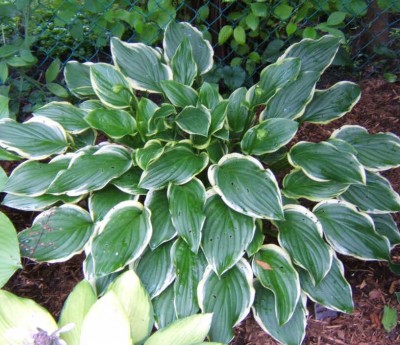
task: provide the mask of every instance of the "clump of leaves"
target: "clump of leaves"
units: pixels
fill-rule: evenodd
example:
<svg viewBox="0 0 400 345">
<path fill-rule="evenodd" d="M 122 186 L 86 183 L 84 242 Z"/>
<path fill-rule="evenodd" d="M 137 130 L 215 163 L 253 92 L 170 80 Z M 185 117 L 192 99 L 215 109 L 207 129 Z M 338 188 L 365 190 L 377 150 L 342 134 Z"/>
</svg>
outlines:
<svg viewBox="0 0 400 345">
<path fill-rule="evenodd" d="M 0 311 L 0 340 L 2 344 L 24 345 L 28 344 L 43 345 L 66 345 L 107 344 L 114 343 L 122 345 L 140 344 L 151 345 L 162 343 L 168 345 L 198 345 L 211 343 L 203 342 L 210 328 L 212 318 L 212 314 L 193 315 L 176 321 L 167 327 L 158 331 L 151 335 L 154 321 L 152 305 L 148 294 L 136 274 L 131 269 L 118 277 L 105 294 L 98 299 L 95 292 L 88 281 L 84 280 L 77 285 L 66 300 L 58 324 L 47 311 L 32 300 L 18 297 L 9 292 L 0 290 L 0 299 L 2 307 Z"/>
<path fill-rule="evenodd" d="M 400 198 L 380 172 L 400 165 L 400 138 L 388 133 L 370 134 L 361 126 L 343 126 L 326 141 L 290 144 L 303 122 L 324 124 L 341 117 L 353 107 L 360 97 L 360 88 L 352 82 L 340 82 L 325 90 L 316 90 L 316 83 L 337 52 L 340 40 L 330 35 L 317 40 L 306 39 L 289 47 L 277 62 L 263 69 L 258 83 L 249 88 L 239 87 L 226 98 L 221 96 L 216 85 L 202 82 L 202 76 L 213 67 L 213 51 L 200 32 L 186 23 L 170 22 L 165 31 L 162 51 L 140 43 L 124 43 L 115 37 L 110 41 L 114 64 L 69 62 L 64 71 L 68 89 L 82 101 L 76 106 L 65 102 L 52 102 L 35 112 L 31 120 L 21 123 L 8 119 L 0 121 L 0 144 L 4 155 L 26 159 L 10 175 L 4 187 L 6 194 L 3 204 L 16 209 L 42 211 L 30 228 L 18 234 L 22 255 L 37 261 L 59 262 L 85 250 L 84 274 L 101 292 L 118 274 L 129 266 L 134 268 L 152 298 L 158 325 L 162 328 L 173 321 L 199 312 L 214 314 L 209 336 L 212 341 L 229 342 L 233 336 L 232 327 L 244 319 L 252 307 L 256 319 L 263 329 L 284 344 L 300 344 L 305 335 L 307 298 L 332 309 L 348 313 L 353 310 L 352 294 L 336 252 L 366 260 L 390 261 L 390 248 L 400 242 L 400 235 L 390 214 L 400 210 Z M 147 94 L 158 94 L 163 100 L 157 105 Z M 279 183 L 277 173 L 286 174 Z"/>
</svg>

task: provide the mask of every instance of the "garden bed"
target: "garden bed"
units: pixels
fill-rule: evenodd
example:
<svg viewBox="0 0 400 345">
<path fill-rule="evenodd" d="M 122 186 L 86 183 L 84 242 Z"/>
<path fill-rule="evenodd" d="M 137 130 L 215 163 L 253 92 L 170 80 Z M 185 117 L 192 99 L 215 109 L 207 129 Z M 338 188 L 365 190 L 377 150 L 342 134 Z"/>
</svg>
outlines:
<svg viewBox="0 0 400 345">
<path fill-rule="evenodd" d="M 400 305 L 396 298 L 395 292 L 400 290 L 400 279 L 390 272 L 386 263 L 372 262 L 364 262 L 345 258 L 346 277 L 352 285 L 355 307 L 354 315 L 340 315 L 335 318 L 329 318 L 319 321 L 315 319 L 312 305 L 310 305 L 310 313 L 306 339 L 304 344 L 360 345 L 375 344 L 381 345 L 400 344 L 400 326 L 396 327 L 391 333 L 386 333 L 381 323 L 382 314 L 385 305 L 395 308 L 400 312 Z M 390 84 L 381 79 L 367 79 L 360 82 L 363 91 L 361 99 L 353 111 L 344 117 L 326 126 L 319 126 L 308 124 L 304 125 L 298 134 L 298 140 L 304 140 L 316 142 L 327 139 L 333 130 L 345 124 L 356 124 L 366 127 L 370 133 L 385 132 L 392 132 L 400 136 L 400 84 Z M 77 282 L 84 278 L 81 269 L 83 256 L 77 256 L 62 264 L 36 264 L 24 258 L 24 269 L 16 272 L 4 288 L 20 296 L 32 298 L 48 309 L 54 316 L 58 317 L 64 300 Z M 236 336 L 232 344 L 237 345 L 256 345 L 278 344 L 263 332 L 250 316 L 237 327 L 235 331 Z M 2 210 L 8 215 L 19 231 L 29 226 L 34 218 L 33 213 L 23 213 L 3 207 Z M 400 192 L 400 169 L 396 169 L 382 174 L 390 180 L 395 191 Z M 397 247 L 393 252 L 393 259 L 400 260 L 400 251 Z M 324 83 L 324 88 L 333 84 L 329 78 Z M 399 225 L 400 218 L 397 214 L 396 220 Z M 12 166 L 3 166 L 8 171 Z M 330 73 L 332 80 L 336 78 Z M 345 79 L 342 74 L 339 79 Z"/>
</svg>

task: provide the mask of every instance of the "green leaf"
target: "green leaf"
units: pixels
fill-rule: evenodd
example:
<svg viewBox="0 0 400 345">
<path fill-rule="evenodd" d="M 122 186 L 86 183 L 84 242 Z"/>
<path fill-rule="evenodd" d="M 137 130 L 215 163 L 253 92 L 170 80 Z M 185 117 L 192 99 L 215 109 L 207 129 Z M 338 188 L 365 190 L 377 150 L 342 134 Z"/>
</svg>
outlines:
<svg viewBox="0 0 400 345">
<path fill-rule="evenodd" d="M 73 135 L 72 134 L 72 139 L 76 148 L 78 149 L 83 148 L 87 146 L 91 146 L 95 145 L 95 142 L 97 138 L 97 132 L 91 128 L 79 134 Z"/>
<path fill-rule="evenodd" d="M 135 155 L 135 159 L 138 165 L 141 169 L 145 170 L 150 163 L 160 157 L 163 152 L 164 152 L 164 148 L 161 142 L 157 140 L 150 140 L 148 141 L 147 141 L 143 148 L 140 148 L 136 150 Z"/>
<path fill-rule="evenodd" d="M 163 103 L 160 107 L 156 109 L 150 120 L 148 122 L 148 131 L 149 129 L 148 135 L 152 135 L 154 134 L 161 133 L 169 128 L 171 128 L 171 126 L 167 121 L 167 119 L 169 123 L 172 119 L 168 119 L 169 116 L 174 115 L 176 114 L 176 110 L 174 106 L 173 105 L 168 103 Z"/>
<path fill-rule="evenodd" d="M 194 315 L 175 321 L 165 328 L 160 330 L 151 336 L 143 345 L 157 345 L 161 344 L 166 345 L 189 345 L 203 341 L 206 337 L 211 325 L 212 314 L 202 314 L 198 315 Z"/>
<path fill-rule="evenodd" d="M 124 43 L 114 36 L 111 40 L 111 51 L 114 63 L 128 79 L 134 89 L 152 92 L 161 93 L 162 89 L 159 83 L 163 80 L 168 80 L 172 79 L 172 72 L 169 66 L 162 63 L 162 58 L 160 54 L 157 50 L 142 43 Z"/>
<path fill-rule="evenodd" d="M 378 173 L 367 172 L 366 173 L 366 185 L 350 185 L 348 189 L 339 198 L 358 206 L 363 211 L 374 213 L 381 213 L 400 212 L 400 195 L 394 191 L 388 180 L 383 177 Z"/>
<path fill-rule="evenodd" d="M 246 42 L 246 34 L 244 29 L 242 26 L 238 25 L 233 31 L 233 36 L 238 45 L 244 45 Z"/>
<path fill-rule="evenodd" d="M 341 151 L 331 144 L 326 142 L 315 143 L 307 142 L 299 142 L 291 148 L 288 154 L 288 159 L 291 165 L 295 167 L 301 168 L 304 173 L 310 178 L 319 182 L 333 181 L 341 183 L 352 183 L 361 184 L 365 183 L 365 172 L 362 166 L 354 155 L 348 152 Z"/>
<path fill-rule="evenodd" d="M 76 61 L 69 61 L 66 65 L 64 71 L 64 77 L 68 88 L 73 95 L 79 98 L 85 98 L 89 97 L 96 96 L 96 94 L 92 87 L 90 76 L 90 66 L 93 64 L 89 62 L 85 63 L 80 63 Z"/>
<path fill-rule="evenodd" d="M 314 94 L 315 85 L 319 77 L 319 74 L 315 72 L 304 72 L 295 80 L 291 81 L 281 88 L 276 93 L 269 101 L 266 108 L 263 111 L 260 116 L 261 121 L 271 118 L 284 118 L 293 120 L 301 117 L 305 110 L 306 106 L 311 100 Z M 289 98 L 291 102 L 287 102 Z"/>
<path fill-rule="evenodd" d="M 193 56 L 193 50 L 191 45 L 189 39 L 184 39 L 179 46 L 171 60 L 170 64 L 173 72 L 173 77 L 175 81 L 185 85 L 191 86 L 194 81 L 198 71 L 196 63 Z"/>
<path fill-rule="evenodd" d="M 400 166 L 400 139 L 392 133 L 386 133 L 368 134 L 367 130 L 360 126 L 344 126 L 334 132 L 330 138 L 341 139 L 349 143 L 355 148 L 357 152 L 356 156 L 361 163 L 367 170 L 376 171 L 381 171 L 398 167 Z"/>
<path fill-rule="evenodd" d="M 186 183 L 189 181 L 206 167 L 208 163 L 208 157 L 204 152 L 197 155 L 194 153 L 188 147 L 180 146 L 176 146 L 164 151 L 162 155 L 151 163 L 144 172 L 140 180 L 139 187 L 149 189 L 161 189 L 169 183 L 182 184 Z"/>
<path fill-rule="evenodd" d="M 10 207 L 16 209 L 26 211 L 41 211 L 59 202 L 68 203 L 74 203 L 78 202 L 81 198 L 81 196 L 77 197 L 69 197 L 62 195 L 42 195 L 38 197 L 19 196 L 10 194 L 7 194 L 3 200 L 2 205 Z"/>
<path fill-rule="evenodd" d="M 171 253 L 172 241 L 159 245 L 155 250 L 147 250 L 140 259 L 136 269 L 136 271 L 151 298 L 154 298 L 160 294 L 171 284 L 175 277 L 175 270 L 170 253 Z"/>
<path fill-rule="evenodd" d="M 274 224 L 279 230 L 278 235 L 279 244 L 289 253 L 294 263 L 308 271 L 314 282 L 318 285 L 321 280 L 325 277 L 331 267 L 332 259 L 332 252 L 322 238 L 323 230 L 319 220 L 309 211 L 304 206 L 288 205 L 284 207 L 285 221 L 275 221 Z"/>
<path fill-rule="evenodd" d="M 342 24 L 344 22 L 346 15 L 346 13 L 344 12 L 335 11 L 330 14 L 327 20 L 327 24 L 331 26 L 334 26 Z"/>
<path fill-rule="evenodd" d="M 255 232 L 252 241 L 249 245 L 246 250 L 248 256 L 250 257 L 256 254 L 260 249 L 264 243 L 265 235 L 264 236 L 262 225 L 263 227 L 262 220 L 258 219 L 257 219 L 255 223 Z"/>
<path fill-rule="evenodd" d="M 187 106 L 195 106 L 198 98 L 197 92 L 189 86 L 185 85 L 173 80 L 166 80 L 161 82 L 162 89 L 172 104 L 177 107 L 183 108 Z"/>
<path fill-rule="evenodd" d="M 273 118 L 262 122 L 258 125 L 250 128 L 245 134 L 241 142 L 242 151 L 247 154 L 261 155 L 267 153 L 274 152 L 291 141 L 295 135 L 299 126 L 297 122 L 289 119 L 277 118 Z"/>
<path fill-rule="evenodd" d="M 41 117 L 35 117 L 23 123 L 19 123 L 11 119 L 6 119 L 0 120 L 0 146 L 6 149 L 14 152 L 20 156 L 26 158 L 30 158 L 38 160 L 47 158 L 54 154 L 61 154 L 67 149 L 68 145 L 66 133 L 62 127 L 57 123 L 47 118 Z"/>
<path fill-rule="evenodd" d="M 351 110 L 361 97 L 361 90 L 359 86 L 353 83 L 344 81 L 337 83 L 328 89 L 326 90 L 316 90 L 313 98 L 307 106 L 303 115 L 301 116 L 300 121 L 321 124 L 325 124 L 341 117 Z"/>
<path fill-rule="evenodd" d="M 9 74 L 8 67 L 5 61 L 0 61 L 0 84 L 5 84 Z"/>
<path fill-rule="evenodd" d="M 206 217 L 202 233 L 202 248 L 209 264 L 218 276 L 222 275 L 236 264 L 240 260 L 251 241 L 254 235 L 255 229 L 254 219 L 237 212 L 227 206 L 218 195 L 214 194 L 208 197 L 205 209 L 205 213 Z M 221 243 L 229 243 L 229 246 L 221 246 Z"/>
<path fill-rule="evenodd" d="M 174 303 L 176 314 L 178 318 L 186 317 L 197 313 L 199 309 L 197 298 L 197 286 L 204 273 L 207 263 L 206 259 L 202 253 L 193 253 L 188 246 L 183 240 L 179 239 L 174 244 L 171 250 L 171 255 L 173 263 L 175 267 L 176 275 L 176 279 L 173 285 L 174 287 Z"/>
<path fill-rule="evenodd" d="M 185 107 L 175 118 L 177 125 L 185 132 L 190 134 L 194 134 L 203 136 L 207 136 L 210 127 L 211 121 L 211 115 L 209 110 L 202 105 L 198 107 L 190 106 Z"/>
<path fill-rule="evenodd" d="M 398 320 L 398 316 L 397 309 L 393 308 L 390 307 L 385 305 L 382 320 L 382 324 L 388 333 L 392 331 L 397 325 Z"/>
<path fill-rule="evenodd" d="M 70 94 L 69 93 L 64 87 L 56 83 L 50 83 L 46 84 L 47 89 L 56 96 L 62 98 L 68 98 Z"/>
<path fill-rule="evenodd" d="M 287 323 L 292 317 L 299 300 L 301 292 L 299 278 L 298 274 L 294 268 L 287 252 L 278 246 L 273 244 L 269 244 L 263 246 L 255 255 L 252 264 L 254 273 L 264 287 L 273 291 L 275 298 L 275 311 L 279 326 L 281 326 Z"/>
<path fill-rule="evenodd" d="M 318 34 L 314 27 L 308 27 L 303 30 L 303 32 L 302 37 L 305 38 L 312 39 L 316 39 L 318 36 Z"/>
<path fill-rule="evenodd" d="M 310 299 L 330 309 L 346 313 L 352 313 L 353 309 L 352 290 L 350 285 L 346 280 L 344 276 L 344 268 L 342 262 L 334 256 L 333 259 L 331 269 L 323 280 L 317 285 L 314 284 L 308 273 L 300 268 L 298 269 L 301 282 L 301 286 Z"/>
<path fill-rule="evenodd" d="M 82 325 L 86 315 L 97 300 L 97 297 L 90 283 L 86 280 L 83 280 L 77 284 L 69 295 L 63 306 L 60 317 L 59 323 L 59 327 L 62 328 L 73 322 L 74 326 L 70 331 L 61 333 L 60 336 L 69 345 L 80 345 L 80 340 Z"/>
<path fill-rule="evenodd" d="M 164 190 L 159 190 L 149 191 L 146 196 L 145 203 L 144 205 L 151 211 L 151 220 L 153 232 L 152 233 L 152 237 L 149 244 L 151 249 L 152 250 L 156 249 L 161 244 L 170 240 L 175 237 L 177 233 L 173 224 L 171 214 L 170 215 L 168 200 L 167 196 L 167 192 L 164 188 Z"/>
<path fill-rule="evenodd" d="M 279 4 L 274 10 L 274 14 L 277 18 L 281 20 L 285 20 L 289 18 L 291 16 L 293 9 L 293 7 L 286 4 Z"/>
<path fill-rule="evenodd" d="M 111 183 L 124 193 L 130 194 L 134 196 L 141 195 L 146 195 L 148 191 L 146 189 L 140 188 L 138 186 L 141 175 L 143 171 L 139 167 L 135 166 L 129 170 L 119 177 L 111 181 Z"/>
<path fill-rule="evenodd" d="M 249 13 L 245 18 L 247 26 L 252 30 L 254 31 L 258 29 L 260 21 L 259 17 L 252 13 Z"/>
<path fill-rule="evenodd" d="M 116 205 L 121 202 L 129 200 L 135 200 L 135 196 L 122 192 L 114 186 L 107 186 L 103 189 L 92 193 L 89 199 L 89 204 L 88 204 L 91 217 L 95 222 L 103 220 L 107 213 Z"/>
<path fill-rule="evenodd" d="M 112 109 L 97 109 L 88 113 L 85 119 L 86 121 L 91 127 L 103 131 L 107 135 L 113 138 L 121 138 L 126 135 L 133 135 L 136 131 L 136 122 L 133 116 L 128 112 L 124 110 Z"/>
<path fill-rule="evenodd" d="M 316 205 L 313 212 L 321 222 L 324 232 L 325 238 L 335 251 L 342 254 L 351 256 L 365 260 L 389 260 L 389 241 L 375 231 L 373 220 L 366 214 L 358 211 L 354 205 L 348 203 L 335 200 L 324 201 Z"/>
<path fill-rule="evenodd" d="M 203 82 L 199 90 L 199 103 L 204 106 L 210 110 L 213 110 L 213 114 L 217 106 L 221 103 L 222 99 L 222 98 L 219 93 L 217 84 L 210 84 L 206 82 Z"/>
<path fill-rule="evenodd" d="M 213 313 L 212 323 L 209 335 L 210 340 L 224 343 L 228 343 L 232 340 L 234 335 L 232 328 L 244 319 L 248 314 L 253 303 L 255 291 L 252 285 L 252 273 L 251 268 L 246 260 L 242 259 L 238 264 L 228 271 L 223 276 L 218 277 L 210 266 L 206 270 L 200 283 L 197 290 L 200 308 L 202 312 Z"/>
<path fill-rule="evenodd" d="M 150 211 L 138 202 L 130 201 L 126 201 L 118 204 L 106 215 L 98 230 L 98 234 L 93 240 L 91 249 L 95 265 L 95 275 L 100 277 L 120 270 L 130 263 L 136 260 L 144 251 L 151 238 L 152 230 L 150 219 Z"/>
<path fill-rule="evenodd" d="M 50 313 L 31 299 L 18 297 L 9 292 L 4 290 L 0 290 L 0 321 L 0 343 L 2 344 L 23 345 L 32 343 L 34 335 L 38 333 L 38 328 L 43 330 L 50 334 L 51 334 L 57 330 L 57 325 Z"/>
<path fill-rule="evenodd" d="M 33 113 L 34 116 L 42 116 L 50 119 L 57 122 L 66 130 L 74 134 L 80 133 L 84 131 L 90 127 L 84 118 L 87 112 L 83 110 L 78 108 L 67 102 L 51 102 L 40 108 Z"/>
<path fill-rule="evenodd" d="M 132 345 L 129 321 L 127 316 L 122 306 L 114 292 L 108 292 L 93 305 L 89 311 L 83 323 L 80 342 L 81 345 L 90 345 L 94 344 L 103 345 L 108 345 L 113 343 L 117 339 L 119 345 Z"/>
<path fill-rule="evenodd" d="M 292 35 L 297 31 L 298 27 L 296 23 L 291 22 L 286 25 L 286 32 L 288 36 L 291 36 Z"/>
<path fill-rule="evenodd" d="M 0 211 L 0 229 L 1 227 L 0 236 L 0 288 L 3 287 L 8 280 L 13 274 L 17 269 L 22 268 L 20 257 L 19 247 L 18 242 L 16 230 L 10 220 Z"/>
<path fill-rule="evenodd" d="M 290 58 L 286 59 L 282 59 L 266 67 L 261 71 L 260 78 L 258 85 L 262 90 L 257 98 L 261 99 L 253 104 L 255 105 L 265 103 L 280 89 L 289 82 L 295 80 L 299 74 L 301 65 L 301 62 L 299 58 Z"/>
<path fill-rule="evenodd" d="M 273 174 L 269 169 L 265 170 L 261 163 L 255 158 L 234 153 L 226 155 L 216 164 L 210 167 L 208 173 L 209 180 L 211 184 L 226 204 L 237 212 L 253 217 L 267 219 L 283 219 L 281 196 L 276 180 Z"/>
<path fill-rule="evenodd" d="M 211 121 L 209 133 L 214 135 L 214 136 L 223 140 L 227 140 L 229 136 L 229 134 L 226 128 L 225 127 L 225 121 L 227 113 L 226 110 L 227 110 L 228 102 L 226 101 L 221 101 L 215 108 L 212 112 L 211 115 Z"/>
<path fill-rule="evenodd" d="M 10 114 L 9 108 L 9 104 L 10 98 L 3 95 L 0 95 L 0 119 L 9 118 Z"/>
<path fill-rule="evenodd" d="M 46 83 L 52 83 L 57 77 L 60 71 L 60 61 L 57 57 L 56 60 L 55 58 L 47 69 L 45 73 L 45 77 Z"/>
<path fill-rule="evenodd" d="M 218 43 L 219 45 L 223 45 L 232 35 L 233 33 L 233 29 L 231 25 L 224 25 L 220 30 L 218 34 Z"/>
<path fill-rule="evenodd" d="M 171 323 L 176 320 L 176 316 L 174 302 L 174 286 L 173 284 L 168 287 L 159 295 L 152 300 L 154 311 L 155 311 L 156 325 L 157 328 L 163 328 Z"/>
<path fill-rule="evenodd" d="M 36 161 L 30 160 L 23 162 L 13 170 L 6 183 L 3 189 L 4 192 L 23 196 L 28 196 L 33 197 L 45 194 L 47 190 L 60 171 L 67 169 L 71 159 L 69 155 L 64 156 L 58 156 L 48 163 L 41 163 Z"/>
<path fill-rule="evenodd" d="M 244 104 L 246 95 L 246 88 L 243 87 L 236 90 L 230 95 L 227 106 L 226 111 L 227 120 L 228 120 L 229 129 L 234 132 L 240 132 L 244 129 L 247 122 L 249 108 Z"/>
<path fill-rule="evenodd" d="M 250 5 L 252 13 L 259 17 L 267 17 L 268 15 L 269 5 L 264 3 L 260 3 L 259 2 L 255 3 L 251 3 Z"/>
<path fill-rule="evenodd" d="M 238 66 L 229 66 L 227 65 L 222 68 L 222 79 L 224 83 L 230 90 L 234 90 L 238 88 L 243 85 L 246 79 L 246 72 L 242 67 Z"/>
<path fill-rule="evenodd" d="M 134 344 L 142 344 L 149 336 L 152 330 L 154 321 L 152 303 L 151 305 L 150 297 L 138 277 L 133 270 L 128 270 L 122 274 L 115 280 L 111 286 L 111 291 L 114 292 L 127 316 L 130 324 L 131 335 L 131 339 Z"/>
<path fill-rule="evenodd" d="M 202 229 L 205 219 L 204 207 L 206 200 L 206 191 L 204 186 L 201 181 L 195 178 L 183 185 L 169 184 L 167 193 L 169 206 L 169 211 L 171 215 L 172 222 L 179 236 L 188 244 L 190 249 L 193 253 L 197 253 L 200 245 Z"/>
<path fill-rule="evenodd" d="M 383 236 L 387 237 L 390 243 L 391 247 L 393 247 L 398 244 L 400 244 L 400 233 L 397 227 L 397 225 L 393 218 L 390 214 L 372 214 L 370 215 L 374 222 L 376 232 Z"/>
<path fill-rule="evenodd" d="M 308 311 L 307 311 L 304 298 L 300 298 L 292 316 L 288 322 L 283 325 L 279 325 L 276 315 L 276 304 L 274 294 L 271 290 L 264 288 L 259 281 L 255 281 L 254 286 L 256 291 L 254 304 L 252 308 L 254 317 L 257 322 L 262 328 L 267 333 L 282 344 L 291 345 L 301 345 L 304 339 L 305 335 Z"/>
<path fill-rule="evenodd" d="M 93 89 L 101 102 L 109 107 L 119 109 L 129 107 L 134 97 L 131 91 L 130 84 L 123 74 L 112 65 L 103 63 L 97 63 L 90 66 L 90 77 Z"/>
<path fill-rule="evenodd" d="M 197 65 L 199 74 L 202 75 L 209 71 L 213 65 L 213 50 L 211 45 L 208 41 L 204 39 L 202 33 L 188 23 L 184 22 L 179 23 L 171 20 L 165 30 L 163 44 L 166 59 L 170 61 L 172 59 L 180 45 L 188 37 L 192 50 L 193 57 Z"/>
<path fill-rule="evenodd" d="M 313 71 L 320 74 L 331 64 L 339 47 L 340 39 L 334 36 L 326 35 L 317 40 L 305 39 L 290 46 L 278 60 L 279 61 L 286 58 L 297 57 L 301 59 L 301 71 Z"/>
<path fill-rule="evenodd" d="M 36 217 L 31 227 L 22 231 L 18 235 L 20 245 L 21 255 L 39 262 L 62 262 L 66 261 L 75 255 L 83 251 L 84 248 L 94 231 L 94 225 L 87 211 L 77 206 L 66 204 L 43 212 Z"/>
<path fill-rule="evenodd" d="M 220 140 L 216 139 L 210 142 L 207 148 L 207 152 L 209 156 L 210 161 L 215 164 L 225 155 L 228 153 L 228 148 L 225 143 Z"/>
<path fill-rule="evenodd" d="M 6 173 L 0 165 L 0 192 L 3 192 L 4 191 L 4 187 L 7 182 L 8 178 L 8 177 Z"/>
<path fill-rule="evenodd" d="M 21 160 L 21 157 L 17 156 L 19 155 L 14 155 L 14 154 L 2 148 L 0 148 L 0 160 L 5 161 L 17 161 Z"/>
<path fill-rule="evenodd" d="M 47 193 L 56 194 L 66 194 L 69 196 L 75 196 L 85 194 L 90 191 L 98 190 L 103 188 L 113 179 L 121 175 L 131 167 L 132 161 L 128 150 L 119 145 L 113 144 L 106 144 L 98 149 L 95 147 L 91 147 L 98 150 L 94 152 L 77 151 L 74 156 L 68 168 L 59 173 L 49 188 Z"/>
<path fill-rule="evenodd" d="M 294 169 L 284 177 L 282 193 L 287 197 L 296 199 L 303 198 L 313 201 L 321 201 L 334 198 L 346 191 L 349 186 L 349 183 L 340 183 L 333 181 L 328 181 L 324 182 L 316 181 L 310 178 L 300 169 Z"/>
</svg>

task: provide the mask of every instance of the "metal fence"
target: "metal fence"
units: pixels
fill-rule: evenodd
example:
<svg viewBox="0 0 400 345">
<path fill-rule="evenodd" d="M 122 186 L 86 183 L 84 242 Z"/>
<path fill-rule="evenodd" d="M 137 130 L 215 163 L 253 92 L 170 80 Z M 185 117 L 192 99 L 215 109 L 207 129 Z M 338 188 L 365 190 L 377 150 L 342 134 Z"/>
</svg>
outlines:
<svg viewBox="0 0 400 345">
<path fill-rule="evenodd" d="M 40 60 L 38 67 L 46 66 L 58 56 L 63 63 L 72 59 L 83 61 L 110 61 L 108 42 L 111 36 L 119 36 L 124 40 L 132 42 L 139 41 L 155 45 L 160 45 L 162 30 L 170 20 L 189 21 L 201 30 L 212 43 L 215 50 L 215 61 L 217 65 L 239 67 L 247 71 L 247 77 L 256 74 L 264 66 L 273 61 L 286 46 L 305 37 L 315 37 L 328 33 L 341 36 L 344 44 L 336 62 L 373 72 L 389 68 L 391 72 L 399 72 L 400 38 L 400 0 L 332 0 L 328 1 L 308 0 L 299 1 L 283 0 L 204 1 L 158 0 L 143 1 L 111 0 L 0 0 L 1 40 L 3 45 L 22 38 Z"/>
</svg>

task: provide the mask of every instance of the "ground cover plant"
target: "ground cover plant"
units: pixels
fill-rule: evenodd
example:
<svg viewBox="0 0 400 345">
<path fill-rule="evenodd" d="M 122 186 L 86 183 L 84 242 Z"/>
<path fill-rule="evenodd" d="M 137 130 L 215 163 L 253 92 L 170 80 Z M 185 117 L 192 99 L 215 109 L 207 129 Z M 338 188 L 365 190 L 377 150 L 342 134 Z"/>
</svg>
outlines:
<svg viewBox="0 0 400 345">
<path fill-rule="evenodd" d="M 128 270 L 117 279 L 103 296 L 98 299 L 95 292 L 89 282 L 84 280 L 77 285 L 66 300 L 58 324 L 46 310 L 31 300 L 18 297 L 9 292 L 0 290 L 0 299 L 2 307 L 0 313 L 0 344 L 24 345 L 28 344 L 43 345 L 62 345 L 107 344 L 114 343 L 120 345 L 142 344 L 153 345 L 162 343 L 168 345 L 212 344 L 217 345 L 223 344 L 203 342 L 210 328 L 212 318 L 212 314 L 203 314 L 193 315 L 176 321 L 167 327 L 158 331 L 151 335 L 154 321 L 153 310 L 149 295 L 136 275 L 132 270 Z"/>
<path fill-rule="evenodd" d="M 336 131 L 328 141 L 291 143 L 300 125 L 306 122 L 324 124 L 343 116 L 360 98 L 358 85 L 342 81 L 325 90 L 316 90 L 316 83 L 337 52 L 340 40 L 330 35 L 317 40 L 307 39 L 291 46 L 276 62 L 263 70 L 258 83 L 250 88 L 239 88 L 225 98 L 219 94 L 217 86 L 202 81 L 202 76 L 212 68 L 213 51 L 200 32 L 186 23 L 171 23 L 166 27 L 162 51 L 140 43 L 125 43 L 114 37 L 111 43 L 114 64 L 69 62 L 64 72 L 69 91 L 82 100 L 77 106 L 64 102 L 53 102 L 34 112 L 32 119 L 21 124 L 11 119 L 0 120 L 0 144 L 4 159 L 26 159 L 6 179 L 3 189 L 6 194 L 3 204 L 20 210 L 41 211 L 30 228 L 18 234 L 21 254 L 39 262 L 61 262 L 84 250 L 86 254 L 84 274 L 100 296 L 112 280 L 129 267 L 134 268 L 152 299 L 158 326 L 164 327 L 173 321 L 199 312 L 213 313 L 209 340 L 227 343 L 233 338 L 232 327 L 242 320 L 252 308 L 257 321 L 271 335 L 284 344 L 300 344 L 304 338 L 307 312 L 305 305 L 308 298 L 335 310 L 351 312 L 353 308 L 351 290 L 343 275 L 343 267 L 336 253 L 368 260 L 390 261 L 390 248 L 399 242 L 399 234 L 390 214 L 400 210 L 400 199 L 380 172 L 400 165 L 400 139 L 390 133 L 370 134 L 360 126 L 344 126 Z M 153 93 L 162 99 L 157 104 L 150 99 Z"/>
</svg>

